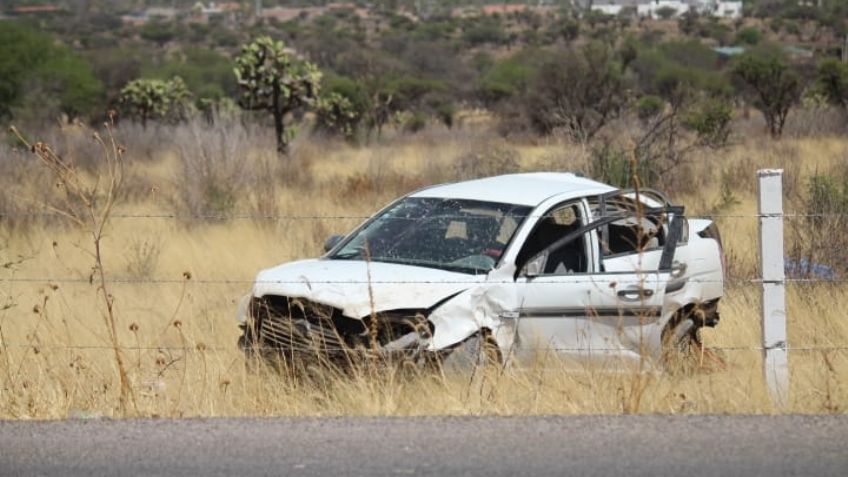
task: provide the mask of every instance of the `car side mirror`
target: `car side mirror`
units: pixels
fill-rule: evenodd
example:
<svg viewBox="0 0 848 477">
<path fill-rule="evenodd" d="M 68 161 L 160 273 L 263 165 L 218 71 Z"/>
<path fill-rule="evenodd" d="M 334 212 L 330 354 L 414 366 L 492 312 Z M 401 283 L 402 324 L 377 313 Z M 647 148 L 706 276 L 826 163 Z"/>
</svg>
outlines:
<svg viewBox="0 0 848 477">
<path fill-rule="evenodd" d="M 340 241 L 345 237 L 341 235 L 331 235 L 325 240 L 324 247 L 324 252 L 328 252 L 334 248 Z"/>
<path fill-rule="evenodd" d="M 538 255 L 525 264 L 522 270 L 521 276 L 532 278 L 543 274 L 547 258 L 547 254 L 543 253 Z"/>
</svg>

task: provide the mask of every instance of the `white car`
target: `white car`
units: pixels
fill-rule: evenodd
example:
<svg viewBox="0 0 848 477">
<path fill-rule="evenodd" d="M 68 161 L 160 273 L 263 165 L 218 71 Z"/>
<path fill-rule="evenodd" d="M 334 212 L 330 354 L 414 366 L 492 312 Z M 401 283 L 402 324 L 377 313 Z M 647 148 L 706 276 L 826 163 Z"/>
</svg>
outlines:
<svg viewBox="0 0 848 477">
<path fill-rule="evenodd" d="M 502 361 L 513 355 L 553 350 L 583 359 L 661 357 L 668 347 L 697 343 L 699 328 L 718 324 L 717 304 L 723 293 L 724 258 L 717 228 L 711 220 L 685 219 L 683 207 L 670 205 L 663 195 L 653 190 L 622 190 L 570 173 L 525 173 L 427 187 L 392 202 L 345 237 L 330 237 L 323 257 L 284 264 L 259 272 L 250 295 L 243 299 L 237 315 L 244 333 L 239 343 L 248 354 L 291 356 L 316 352 L 331 358 L 369 351 L 406 354 L 411 357 L 434 355 L 445 359 L 490 345 Z"/>
</svg>

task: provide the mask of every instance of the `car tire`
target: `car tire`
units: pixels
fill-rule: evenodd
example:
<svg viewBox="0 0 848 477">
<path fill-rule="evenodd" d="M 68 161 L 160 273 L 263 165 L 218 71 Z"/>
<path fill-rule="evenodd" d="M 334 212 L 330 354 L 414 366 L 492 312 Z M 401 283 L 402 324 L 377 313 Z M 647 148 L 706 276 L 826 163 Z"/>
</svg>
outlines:
<svg viewBox="0 0 848 477">
<path fill-rule="evenodd" d="M 442 358 L 441 363 L 442 370 L 447 373 L 475 375 L 500 368 L 501 356 L 497 345 L 491 337 L 486 334 L 481 333 L 472 336 L 451 349 L 447 355 Z"/>
<path fill-rule="evenodd" d="M 668 371 L 674 373 L 686 373 L 697 369 L 698 354 L 702 346 L 699 335 L 699 329 L 692 311 L 686 311 L 678 314 L 670 321 L 662 335 L 662 365 Z"/>
</svg>

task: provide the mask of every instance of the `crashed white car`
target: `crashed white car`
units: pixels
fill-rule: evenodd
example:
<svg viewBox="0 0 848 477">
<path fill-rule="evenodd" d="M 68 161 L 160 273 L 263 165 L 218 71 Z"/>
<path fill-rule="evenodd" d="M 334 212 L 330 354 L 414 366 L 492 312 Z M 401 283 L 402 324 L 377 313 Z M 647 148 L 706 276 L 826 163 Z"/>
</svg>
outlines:
<svg viewBox="0 0 848 477">
<path fill-rule="evenodd" d="M 718 324 L 717 304 L 723 293 L 724 258 L 716 224 L 709 220 L 684 218 L 684 207 L 671 205 L 662 194 L 651 190 L 622 190 L 570 173 L 525 173 L 427 187 L 392 202 L 345 237 L 331 237 L 325 245 L 327 253 L 319 258 L 287 263 L 259 272 L 250 295 L 244 298 L 237 314 L 244 333 L 239 342 L 245 352 L 289 356 L 316 352 L 331 358 L 365 350 L 404 354 L 413 358 L 431 355 L 445 359 L 489 345 L 501 360 L 528 352 L 555 351 L 583 359 L 662 357 L 665 349 L 697 343 L 699 328 Z"/>
</svg>

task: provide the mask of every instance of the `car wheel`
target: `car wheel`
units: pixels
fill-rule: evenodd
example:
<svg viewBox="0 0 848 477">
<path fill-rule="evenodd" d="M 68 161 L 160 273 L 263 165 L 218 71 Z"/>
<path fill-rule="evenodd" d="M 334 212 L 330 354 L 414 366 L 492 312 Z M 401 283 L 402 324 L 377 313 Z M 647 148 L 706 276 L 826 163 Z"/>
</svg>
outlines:
<svg viewBox="0 0 848 477">
<path fill-rule="evenodd" d="M 700 330 L 704 321 L 702 315 L 703 311 L 696 309 L 690 309 L 681 312 L 671 320 L 662 335 L 662 363 L 665 369 L 670 372 L 691 372 L 699 370 L 722 369 L 726 366 L 722 358 L 704 347 L 699 335 Z"/>
<path fill-rule="evenodd" d="M 490 371 L 499 369 L 501 362 L 500 350 L 492 338 L 486 334 L 481 333 L 467 339 L 449 351 L 447 355 L 442 358 L 441 363 L 443 371 L 450 373 L 475 375 Z"/>
</svg>

